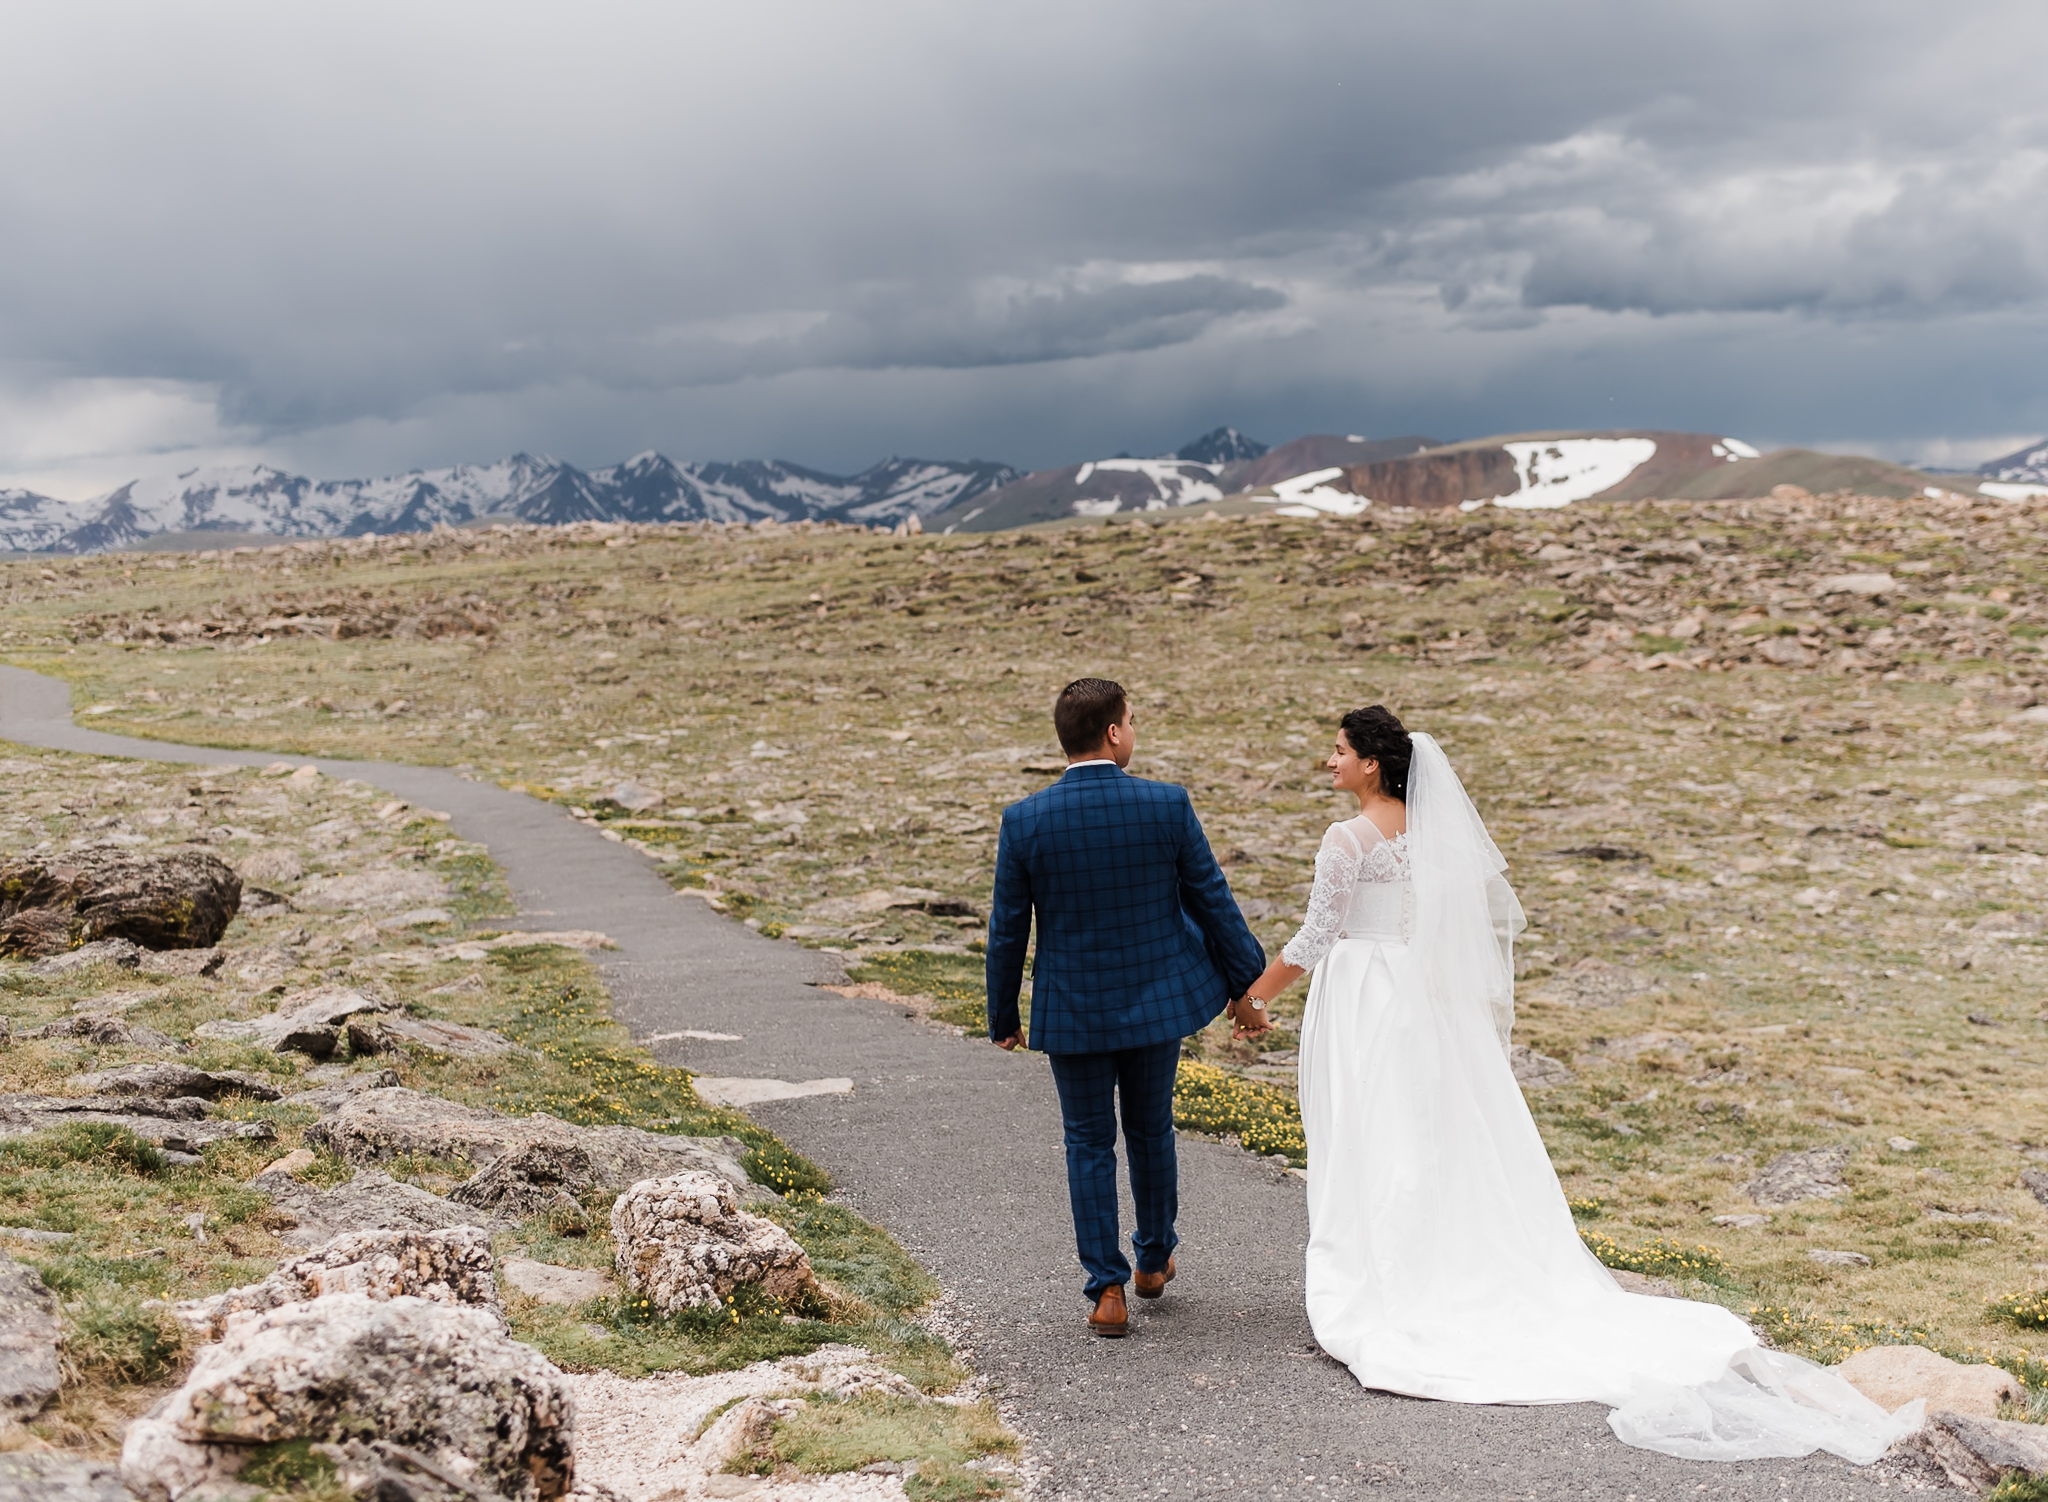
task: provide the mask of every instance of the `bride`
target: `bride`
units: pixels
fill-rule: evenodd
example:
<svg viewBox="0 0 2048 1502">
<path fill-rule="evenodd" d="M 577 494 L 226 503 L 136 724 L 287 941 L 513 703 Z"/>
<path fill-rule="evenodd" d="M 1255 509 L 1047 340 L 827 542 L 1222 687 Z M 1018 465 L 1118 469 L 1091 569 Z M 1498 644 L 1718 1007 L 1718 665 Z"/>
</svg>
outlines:
<svg viewBox="0 0 2048 1502">
<path fill-rule="evenodd" d="M 1265 1031 L 1270 1001 L 1309 968 L 1314 972 L 1300 1038 L 1299 1095 L 1308 1151 L 1307 1311 L 1319 1343 L 1369 1387 L 1463 1403 L 1608 1403 L 1612 1430 L 1626 1442 L 1686 1458 L 1730 1460 L 1804 1455 L 1819 1447 L 1867 1464 L 1920 1423 L 1919 1403 L 1890 1416 L 1834 1373 L 1794 1356 L 1762 1350 L 1745 1322 L 1718 1305 L 1626 1293 L 1585 1247 L 1506 1056 L 1513 1015 L 1512 936 L 1526 926 L 1499 852 L 1440 747 L 1379 705 L 1345 715 L 1328 764 L 1335 787 L 1358 798 L 1358 816 L 1330 826 L 1318 853 L 1305 924 L 1232 1010 L 1241 1036 Z"/>
</svg>

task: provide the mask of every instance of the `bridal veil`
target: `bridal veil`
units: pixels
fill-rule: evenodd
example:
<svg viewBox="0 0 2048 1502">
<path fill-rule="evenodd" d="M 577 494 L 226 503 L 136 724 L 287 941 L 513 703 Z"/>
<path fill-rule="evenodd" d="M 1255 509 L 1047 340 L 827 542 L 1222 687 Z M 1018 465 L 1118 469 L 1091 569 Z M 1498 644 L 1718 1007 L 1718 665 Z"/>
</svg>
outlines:
<svg viewBox="0 0 2048 1502">
<path fill-rule="evenodd" d="M 1527 925 L 1505 873 L 1507 865 L 1441 748 L 1429 735 L 1413 734 L 1405 836 L 1390 840 L 1368 827 L 1334 826 L 1319 860 L 1311 923 L 1297 938 L 1315 971 L 1302 1031 L 1300 1100 L 1309 1146 L 1307 1308 L 1319 1341 L 1366 1385 L 1431 1398 L 1480 1403 L 1605 1402 L 1613 1431 L 1627 1443 L 1690 1459 L 1734 1460 L 1803 1455 L 1819 1447 L 1866 1464 L 1919 1422 L 1915 1411 L 1890 1416 L 1829 1369 L 1760 1347 L 1745 1322 L 1719 1305 L 1626 1293 L 1584 1246 L 1505 1052 L 1513 1017 L 1513 938 Z"/>
</svg>

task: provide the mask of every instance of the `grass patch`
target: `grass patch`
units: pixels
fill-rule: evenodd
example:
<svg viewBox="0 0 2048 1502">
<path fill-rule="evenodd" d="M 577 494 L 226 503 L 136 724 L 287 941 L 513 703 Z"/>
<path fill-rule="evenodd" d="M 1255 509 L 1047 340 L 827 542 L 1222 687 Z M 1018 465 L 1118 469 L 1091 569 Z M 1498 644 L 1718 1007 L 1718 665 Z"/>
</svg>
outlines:
<svg viewBox="0 0 2048 1502">
<path fill-rule="evenodd" d="M 1648 1276 L 1691 1279 L 1712 1284 L 1725 1284 L 1728 1277 L 1728 1266 L 1718 1249 L 1703 1245 L 1685 1245 L 1662 1237 L 1636 1246 L 1626 1247 L 1600 1231 L 1580 1229 L 1580 1238 L 1605 1266 Z"/>
<path fill-rule="evenodd" d="M 905 1495 L 912 1502 L 973 1502 L 977 1499 L 1002 1497 L 1010 1490 L 1010 1481 L 1001 1475 L 948 1462 L 921 1462 L 915 1474 L 906 1479 L 904 1485 Z"/>
<path fill-rule="evenodd" d="M 2048 1329 L 2048 1289 L 2011 1295 L 1989 1302 L 1989 1313 L 1992 1318 L 2025 1329 Z"/>
<path fill-rule="evenodd" d="M 1274 1085 L 1250 1080 L 1215 1065 L 1184 1058 L 1177 1068 L 1173 1115 L 1177 1128 L 1218 1136 L 1236 1136 L 1246 1149 L 1263 1156 L 1284 1155 L 1296 1167 L 1306 1166 L 1305 1144 L 1298 1100 L 1293 1093 Z"/>
<path fill-rule="evenodd" d="M 795 1202 L 784 1206 L 762 1206 L 760 1211 L 786 1229 L 803 1247 L 817 1276 L 883 1315 L 902 1315 L 923 1306 L 940 1293 L 938 1283 L 900 1248 L 894 1239 L 842 1206 L 816 1202 Z"/>
<path fill-rule="evenodd" d="M 959 1464 L 993 1454 L 1014 1452 L 1016 1442 L 987 1403 L 960 1405 L 929 1403 L 893 1396 L 866 1394 L 843 1400 L 817 1399 L 775 1427 L 767 1452 L 736 1460 L 728 1469 L 765 1475 L 778 1463 L 787 1463 L 808 1474 L 832 1474 L 890 1460 Z"/>
</svg>

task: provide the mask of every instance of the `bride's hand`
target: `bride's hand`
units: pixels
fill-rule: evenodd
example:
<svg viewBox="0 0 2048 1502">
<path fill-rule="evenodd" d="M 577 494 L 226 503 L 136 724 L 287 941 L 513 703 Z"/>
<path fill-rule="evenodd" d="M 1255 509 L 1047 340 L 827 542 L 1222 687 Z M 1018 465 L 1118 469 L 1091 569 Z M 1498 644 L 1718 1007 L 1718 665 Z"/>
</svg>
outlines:
<svg viewBox="0 0 2048 1502">
<path fill-rule="evenodd" d="M 1234 1001 L 1229 1010 L 1234 1025 L 1232 1035 L 1233 1041 L 1260 1036 L 1272 1027 L 1269 1011 L 1251 1005 L 1251 999 L 1247 996 Z"/>
</svg>

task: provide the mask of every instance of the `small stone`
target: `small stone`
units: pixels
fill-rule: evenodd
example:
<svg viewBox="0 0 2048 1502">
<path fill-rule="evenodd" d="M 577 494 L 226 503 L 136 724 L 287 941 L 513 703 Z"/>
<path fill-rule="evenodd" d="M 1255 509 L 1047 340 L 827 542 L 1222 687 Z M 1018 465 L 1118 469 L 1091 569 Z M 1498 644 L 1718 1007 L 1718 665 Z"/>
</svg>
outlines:
<svg viewBox="0 0 2048 1502">
<path fill-rule="evenodd" d="M 2048 1206 L 2048 1170 L 2036 1169 L 2026 1169 L 2021 1172 L 2019 1184 L 2044 1206 Z"/>
<path fill-rule="evenodd" d="M 742 1285 L 756 1286 L 770 1298 L 790 1299 L 816 1290 L 810 1264 L 801 1247 L 776 1224 L 740 1210 L 732 1183 L 711 1173 L 691 1172 L 636 1183 L 616 1200 L 611 1213 L 618 1276 L 627 1291 L 645 1296 L 661 1312 L 716 1305 Z"/>
<path fill-rule="evenodd" d="M 1871 1347 L 1853 1354 L 1835 1368 L 1838 1374 L 1889 1412 L 1915 1399 L 1926 1399 L 1930 1413 L 1947 1411 L 1995 1419 L 2001 1402 L 2024 1397 L 2020 1383 L 2002 1368 L 1986 1364 L 1962 1364 L 1918 1345 Z"/>
<path fill-rule="evenodd" d="M 304 874 L 303 862 L 297 852 L 287 847 L 273 846 L 252 853 L 236 866 L 237 873 L 247 882 L 268 886 L 291 883 L 299 880 Z"/>
<path fill-rule="evenodd" d="M 22 1227 L 0 1226 L 0 1239 L 13 1240 L 26 1243 L 60 1244 L 75 1239 L 75 1233 Z"/>
<path fill-rule="evenodd" d="M 138 969 L 145 974 L 177 978 L 210 978 L 216 976 L 228 958 L 227 951 L 215 946 L 211 947 L 157 951 L 146 950 L 140 955 Z"/>
<path fill-rule="evenodd" d="M 563 1267 L 524 1259 L 508 1259 L 498 1267 L 498 1274 L 504 1283 L 543 1304 L 573 1306 L 616 1294 L 617 1286 L 611 1277 L 592 1269 Z"/>
<path fill-rule="evenodd" d="M 1732 1214 L 1714 1217 L 1711 1223 L 1717 1226 L 1739 1229 L 1756 1229 L 1769 1225 L 1774 1218 L 1767 1214 Z"/>
<path fill-rule="evenodd" d="M 302 1147 L 293 1150 L 267 1165 L 256 1177 L 260 1178 L 271 1174 L 294 1175 L 301 1169 L 312 1167 L 318 1160 L 316 1154 Z"/>
<path fill-rule="evenodd" d="M 1916 1151 L 1919 1144 L 1912 1139 L 1901 1136 L 1893 1136 L 1887 1140 L 1887 1147 L 1894 1152 L 1907 1153 Z"/>
<path fill-rule="evenodd" d="M 1866 1255 L 1852 1251 L 1813 1249 L 1808 1252 L 1809 1259 L 1819 1265 L 1838 1267 L 1868 1267 L 1872 1265 L 1872 1259 Z"/>
<path fill-rule="evenodd" d="M 4 1253 L 0 1253 L 0 1417 L 21 1420 L 34 1416 L 57 1394 L 61 1381 L 58 1352 L 63 1336 L 56 1296 L 36 1270 L 16 1263 Z"/>
<path fill-rule="evenodd" d="M 1840 1145 L 1779 1154 L 1756 1178 L 1741 1186 L 1741 1192 L 1759 1205 L 1770 1207 L 1785 1205 L 1808 1199 L 1837 1197 L 1848 1192 L 1843 1173 L 1850 1156 L 1849 1149 Z"/>
<path fill-rule="evenodd" d="M 59 976 L 76 972 L 97 964 L 107 964 L 119 968 L 133 970 L 139 966 L 142 952 L 138 946 L 125 939 L 108 939 L 88 943 L 67 952 L 61 952 L 39 960 L 30 967 L 30 974 L 40 977 Z"/>
<path fill-rule="evenodd" d="M 1514 1078 L 1526 1090 L 1537 1091 L 1546 1090 L 1569 1082 L 1575 1077 L 1563 1061 L 1542 1054 L 1521 1044 L 1514 1044 L 1510 1050 L 1510 1060 Z"/>
<path fill-rule="evenodd" d="M 440 1020 L 393 1017 L 383 1021 L 383 1030 L 394 1038 L 430 1053 L 461 1058 L 483 1058 L 511 1052 L 530 1053 L 501 1034 L 491 1030 Z"/>
</svg>

